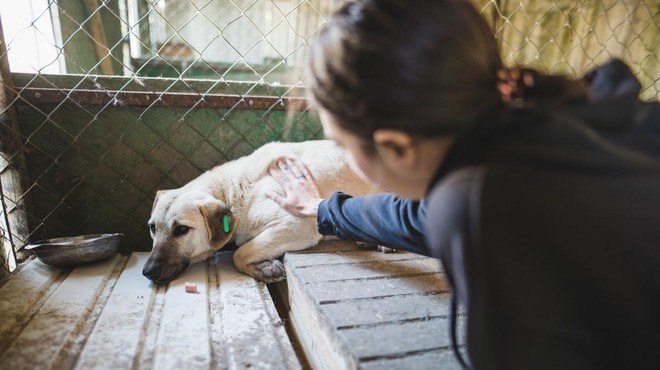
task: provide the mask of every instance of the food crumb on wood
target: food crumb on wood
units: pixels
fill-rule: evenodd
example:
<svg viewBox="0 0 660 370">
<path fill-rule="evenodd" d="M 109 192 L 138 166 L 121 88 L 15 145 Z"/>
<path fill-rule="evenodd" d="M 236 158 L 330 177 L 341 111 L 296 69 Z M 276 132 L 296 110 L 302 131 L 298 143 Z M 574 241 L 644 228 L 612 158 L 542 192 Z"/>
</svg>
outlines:
<svg viewBox="0 0 660 370">
<path fill-rule="evenodd" d="M 185 292 L 188 293 L 197 293 L 197 284 L 190 282 L 185 282 Z"/>
</svg>

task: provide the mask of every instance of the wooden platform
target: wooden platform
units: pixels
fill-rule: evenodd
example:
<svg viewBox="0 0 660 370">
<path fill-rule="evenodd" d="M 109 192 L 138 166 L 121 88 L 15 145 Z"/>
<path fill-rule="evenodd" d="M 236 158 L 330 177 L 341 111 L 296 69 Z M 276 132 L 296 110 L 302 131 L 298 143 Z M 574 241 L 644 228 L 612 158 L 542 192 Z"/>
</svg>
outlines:
<svg viewBox="0 0 660 370">
<path fill-rule="evenodd" d="M 147 253 L 135 253 L 128 257 L 117 256 L 111 260 L 70 269 L 57 269 L 33 260 L 0 288 L 0 369 L 301 369 L 300 365 L 265 285 L 235 271 L 229 253 L 220 253 L 207 263 L 195 264 L 167 287 L 153 287 L 141 272 Z M 198 284 L 199 293 L 191 294 L 184 291 L 185 280 Z"/>
<path fill-rule="evenodd" d="M 404 252 L 386 254 L 378 251 L 359 249 L 355 244 L 342 242 L 329 242 L 320 247 L 297 253 L 288 253 L 285 258 L 291 321 L 309 361 L 314 369 L 460 369 L 451 348 L 449 336 L 449 289 L 438 260 Z M 459 332 L 464 332 L 464 317 L 459 317 Z"/>
<path fill-rule="evenodd" d="M 320 369 L 457 369 L 448 336 L 448 288 L 438 261 L 404 252 L 390 254 L 360 249 L 353 243 L 325 242 L 318 247 L 284 256 L 289 282 L 269 286 L 271 291 L 284 292 L 283 299 L 277 294 L 271 295 L 266 285 L 236 271 L 231 261 L 231 252 L 219 252 L 209 261 L 192 266 L 168 286 L 154 286 L 140 273 L 148 253 L 137 253 L 71 269 L 53 268 L 33 260 L 0 286 L 0 369 Z M 184 293 L 185 281 L 197 283 L 199 294 Z M 276 308 L 273 299 L 284 304 Z"/>
</svg>

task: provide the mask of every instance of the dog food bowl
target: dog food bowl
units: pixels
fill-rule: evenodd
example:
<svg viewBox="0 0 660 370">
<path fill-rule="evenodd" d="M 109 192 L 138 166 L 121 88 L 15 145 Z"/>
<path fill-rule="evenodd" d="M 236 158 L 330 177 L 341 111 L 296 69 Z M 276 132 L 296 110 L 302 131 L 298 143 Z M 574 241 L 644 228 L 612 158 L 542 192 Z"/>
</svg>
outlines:
<svg viewBox="0 0 660 370">
<path fill-rule="evenodd" d="M 66 237 L 47 239 L 35 242 L 25 246 L 25 249 L 33 254 L 42 262 L 49 265 L 61 267 L 68 267 L 91 262 L 99 261 L 110 257 L 117 253 L 119 245 L 119 237 L 124 235 L 120 233 L 114 233 L 112 234 L 89 234 L 70 237 Z"/>
</svg>

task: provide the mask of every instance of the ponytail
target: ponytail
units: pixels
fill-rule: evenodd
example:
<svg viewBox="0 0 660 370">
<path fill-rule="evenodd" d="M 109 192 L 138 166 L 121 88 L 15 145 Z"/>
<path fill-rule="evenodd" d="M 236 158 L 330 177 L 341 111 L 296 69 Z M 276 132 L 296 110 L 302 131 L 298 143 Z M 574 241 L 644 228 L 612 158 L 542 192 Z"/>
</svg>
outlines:
<svg viewBox="0 0 660 370">
<path fill-rule="evenodd" d="M 504 104 L 511 109 L 532 109 L 544 107 L 558 107 L 587 102 L 588 98 L 588 82 L 584 79 L 573 80 L 564 76 L 548 75 L 531 69 L 515 67 L 517 68 L 503 68 L 497 71 L 497 86 Z"/>
</svg>

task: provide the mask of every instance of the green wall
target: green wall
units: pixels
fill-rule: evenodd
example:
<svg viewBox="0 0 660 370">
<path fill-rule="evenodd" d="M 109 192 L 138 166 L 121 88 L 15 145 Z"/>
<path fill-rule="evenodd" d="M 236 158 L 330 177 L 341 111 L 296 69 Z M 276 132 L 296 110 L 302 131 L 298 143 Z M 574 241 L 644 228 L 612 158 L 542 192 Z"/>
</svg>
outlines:
<svg viewBox="0 0 660 370">
<path fill-rule="evenodd" d="M 27 103 L 19 101 L 17 105 L 31 185 L 25 194 L 31 198 L 34 209 L 29 212 L 32 229 L 32 241 L 45 238 L 94 233 L 120 232 L 125 234 L 121 246 L 122 252 L 150 250 L 151 244 L 147 223 L 156 190 L 179 187 L 214 166 L 250 153 L 256 148 L 270 141 L 299 141 L 322 138 L 322 131 L 316 116 L 311 113 L 279 110 L 179 108 L 161 106 L 141 107 L 114 105 L 79 105 L 73 102 L 57 103 Z M 61 85 L 82 85 L 73 76 L 51 78 Z M 116 78 L 105 82 L 108 87 L 129 81 Z M 247 87 L 227 84 L 231 91 L 240 91 Z M 141 81 L 149 89 L 149 82 L 163 84 L 161 79 Z M 198 87 L 206 82 L 188 82 Z M 17 79 L 29 81 L 28 75 Z"/>
</svg>

